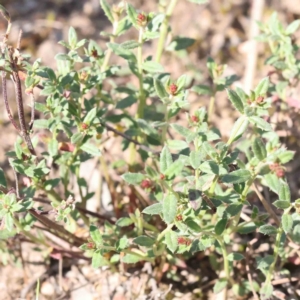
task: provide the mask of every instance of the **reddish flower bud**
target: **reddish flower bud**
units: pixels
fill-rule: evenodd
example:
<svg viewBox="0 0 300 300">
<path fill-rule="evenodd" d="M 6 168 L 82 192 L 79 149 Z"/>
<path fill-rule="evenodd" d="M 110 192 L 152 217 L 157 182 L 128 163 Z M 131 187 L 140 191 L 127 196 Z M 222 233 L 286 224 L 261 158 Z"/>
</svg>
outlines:
<svg viewBox="0 0 300 300">
<path fill-rule="evenodd" d="M 85 130 L 89 128 L 89 125 L 85 123 L 82 123 L 81 126 L 82 129 Z"/>
<path fill-rule="evenodd" d="M 20 79 L 20 80 L 24 81 L 26 79 L 27 75 L 27 74 L 22 71 L 18 71 L 18 75 Z"/>
<path fill-rule="evenodd" d="M 256 100 L 257 105 L 258 104 L 262 104 L 264 101 L 264 97 L 263 96 L 259 96 Z"/>
<path fill-rule="evenodd" d="M 177 238 L 178 244 L 186 244 L 186 238 L 182 237 L 179 237 Z"/>
<path fill-rule="evenodd" d="M 275 173 L 278 178 L 281 178 L 285 176 L 285 172 L 283 168 L 280 168 L 276 169 Z"/>
<path fill-rule="evenodd" d="M 190 239 L 187 238 L 185 242 L 186 246 L 188 246 L 192 243 Z"/>
<path fill-rule="evenodd" d="M 59 143 L 59 150 L 67 152 L 73 152 L 75 148 L 75 146 L 73 144 L 65 142 L 61 142 L 63 143 Z"/>
<path fill-rule="evenodd" d="M 28 87 L 30 88 L 25 89 L 25 93 L 28 95 L 33 94 L 33 87 Z"/>
<path fill-rule="evenodd" d="M 165 179 L 165 175 L 164 174 L 160 174 L 160 180 L 164 180 Z"/>
<path fill-rule="evenodd" d="M 137 15 L 137 19 L 136 20 L 138 25 L 142 27 L 146 26 L 148 19 L 146 15 L 142 13 L 140 13 Z"/>
<path fill-rule="evenodd" d="M 176 218 L 177 221 L 182 221 L 183 219 L 182 215 L 177 215 Z"/>
<path fill-rule="evenodd" d="M 141 183 L 141 185 L 140 183 L 141 188 L 146 189 L 150 188 L 152 185 L 151 181 L 148 179 L 144 179 Z"/>
<path fill-rule="evenodd" d="M 71 93 L 71 91 L 67 91 L 69 90 L 63 92 L 63 96 L 68 99 L 70 97 Z"/>
<path fill-rule="evenodd" d="M 178 88 L 176 84 L 172 83 L 173 84 L 170 84 L 169 88 L 169 92 L 171 95 L 175 95 L 177 92 Z"/>
<path fill-rule="evenodd" d="M 199 118 L 197 116 L 193 115 L 192 117 L 191 115 L 191 121 L 195 123 L 198 123 L 199 122 Z"/>
<path fill-rule="evenodd" d="M 94 249 L 95 248 L 95 244 L 92 242 L 90 242 L 86 244 L 88 249 Z"/>
<path fill-rule="evenodd" d="M 98 58 L 98 53 L 96 49 L 94 47 L 91 51 L 91 56 L 95 58 Z"/>
</svg>

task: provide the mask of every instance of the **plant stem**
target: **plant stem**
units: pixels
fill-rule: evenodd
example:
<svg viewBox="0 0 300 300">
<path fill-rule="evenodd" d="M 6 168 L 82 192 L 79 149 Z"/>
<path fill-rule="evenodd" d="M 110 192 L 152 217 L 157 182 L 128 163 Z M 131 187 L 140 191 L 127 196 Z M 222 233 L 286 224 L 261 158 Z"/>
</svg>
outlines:
<svg viewBox="0 0 300 300">
<path fill-rule="evenodd" d="M 163 52 L 167 34 L 168 32 L 168 28 L 170 19 L 174 9 L 176 5 L 178 0 L 171 0 L 168 7 L 166 11 L 164 20 L 161 25 L 160 30 L 160 35 L 156 53 L 155 60 L 156 62 L 160 62 L 161 57 Z"/>
<path fill-rule="evenodd" d="M 212 122 L 211 121 L 212 116 L 214 111 L 215 97 L 215 93 L 214 95 L 210 97 L 210 100 L 208 114 L 208 123 Z"/>
<path fill-rule="evenodd" d="M 224 268 L 225 274 L 227 281 L 231 283 L 232 284 L 234 284 L 234 282 L 232 278 L 230 276 L 230 270 L 229 265 L 228 256 L 227 252 L 226 247 L 221 237 L 217 237 L 217 239 L 220 245 L 222 252 L 224 264 Z"/>
<path fill-rule="evenodd" d="M 171 228 L 175 225 L 172 223 L 170 224 L 158 235 L 157 240 L 157 244 L 161 239 L 162 241 L 162 239 L 169 230 L 171 230 Z"/>
<path fill-rule="evenodd" d="M 143 71 L 142 66 L 143 62 L 142 51 L 143 41 L 143 37 L 144 29 L 141 27 L 139 30 L 139 41 L 138 39 L 139 45 L 137 49 L 137 57 L 138 69 L 139 77 L 138 75 L 139 83 L 139 100 L 137 114 L 137 119 L 145 117 L 144 116 L 144 110 L 146 102 L 145 93 L 144 94 L 143 83 Z"/>
<path fill-rule="evenodd" d="M 109 61 L 112 53 L 112 49 L 110 48 L 108 48 L 105 54 L 104 60 L 103 63 L 101 67 L 101 72 L 105 72 L 108 66 Z M 113 24 L 113 29 L 112 36 L 110 38 L 110 43 L 114 43 L 115 39 L 115 36 L 118 25 L 118 21 L 115 21 Z"/>
<path fill-rule="evenodd" d="M 282 231 L 282 227 L 279 227 L 276 237 L 275 245 L 274 250 L 274 259 L 271 265 L 270 266 L 267 276 L 266 280 L 266 284 L 272 283 L 271 282 L 272 278 L 273 278 L 275 267 L 277 260 L 277 259 L 279 255 L 279 250 L 280 242 L 283 230 Z"/>
</svg>

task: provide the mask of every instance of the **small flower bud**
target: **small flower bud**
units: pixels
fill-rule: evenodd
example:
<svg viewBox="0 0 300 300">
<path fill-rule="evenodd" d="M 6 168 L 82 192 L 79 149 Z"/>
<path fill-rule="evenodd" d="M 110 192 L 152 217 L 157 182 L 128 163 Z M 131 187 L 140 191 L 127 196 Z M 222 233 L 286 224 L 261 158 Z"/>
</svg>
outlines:
<svg viewBox="0 0 300 300">
<path fill-rule="evenodd" d="M 95 58 L 98 58 L 98 52 L 94 47 L 91 51 L 90 55 Z"/>
<path fill-rule="evenodd" d="M 82 129 L 85 130 L 89 128 L 89 125 L 85 123 L 82 123 L 81 126 Z"/>
<path fill-rule="evenodd" d="M 191 117 L 191 121 L 195 123 L 198 123 L 199 122 L 199 118 L 197 116 L 193 115 Z"/>
<path fill-rule="evenodd" d="M 26 79 L 27 75 L 27 74 L 22 71 L 18 71 L 18 75 L 20 79 L 20 80 L 24 81 Z"/>
<path fill-rule="evenodd" d="M 264 102 L 264 97 L 263 96 L 259 96 L 256 100 L 256 103 L 259 104 L 263 104 Z"/>
<path fill-rule="evenodd" d="M 178 244 L 186 244 L 186 239 L 183 237 L 179 237 L 177 238 Z"/>
<path fill-rule="evenodd" d="M 175 95 L 177 92 L 178 88 L 176 84 L 172 83 L 168 88 L 169 92 L 171 95 Z"/>
<path fill-rule="evenodd" d="M 25 89 L 25 93 L 28 95 L 33 94 L 33 87 L 28 87 L 30 88 Z"/>
<path fill-rule="evenodd" d="M 165 179 L 165 175 L 164 174 L 160 174 L 160 180 L 164 180 Z"/>
<path fill-rule="evenodd" d="M 88 78 L 89 74 L 86 72 L 84 71 L 80 73 L 80 78 L 79 76 L 80 81 L 86 81 Z"/>
<path fill-rule="evenodd" d="M 281 178 L 285 176 L 285 172 L 283 168 L 280 168 L 276 169 L 275 173 L 278 178 Z"/>
<path fill-rule="evenodd" d="M 86 244 L 88 249 L 94 249 L 95 247 L 95 243 L 91 242 L 90 242 Z"/>
<path fill-rule="evenodd" d="M 182 221 L 183 219 L 182 215 L 177 215 L 176 218 L 177 221 Z"/>
<path fill-rule="evenodd" d="M 141 183 L 141 185 L 140 183 L 141 188 L 146 189 L 151 188 L 152 184 L 150 180 L 148 179 L 144 179 Z"/>
<path fill-rule="evenodd" d="M 144 27 L 146 26 L 148 21 L 148 17 L 143 13 L 139 13 L 137 16 L 137 20 L 136 18 L 137 23 L 140 27 Z"/>
<path fill-rule="evenodd" d="M 71 93 L 72 92 L 67 90 L 63 92 L 63 96 L 68 99 L 70 97 Z"/>
</svg>

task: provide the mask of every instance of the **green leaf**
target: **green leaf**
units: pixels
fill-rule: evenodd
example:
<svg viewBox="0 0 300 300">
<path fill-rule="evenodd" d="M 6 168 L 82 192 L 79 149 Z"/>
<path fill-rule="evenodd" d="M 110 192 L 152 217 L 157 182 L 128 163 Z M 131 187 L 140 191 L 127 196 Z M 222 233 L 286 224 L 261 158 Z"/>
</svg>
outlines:
<svg viewBox="0 0 300 300">
<path fill-rule="evenodd" d="M 142 64 L 142 69 L 147 72 L 152 73 L 160 73 L 164 71 L 164 68 L 160 63 L 152 61 L 147 61 Z"/>
<path fill-rule="evenodd" d="M 129 19 L 134 26 L 137 27 L 137 13 L 133 6 L 132 5 L 128 3 L 127 6 L 127 14 L 129 18 Z"/>
<path fill-rule="evenodd" d="M 147 236 L 143 235 L 138 237 L 134 239 L 133 238 L 133 243 L 137 244 L 137 245 L 146 247 L 150 247 L 155 243 L 154 239 L 151 238 Z"/>
<path fill-rule="evenodd" d="M 190 157 L 190 162 L 191 166 L 195 169 L 198 169 L 204 157 L 203 156 L 202 152 L 200 151 L 198 151 L 192 150 L 190 153 L 189 159 Z"/>
<path fill-rule="evenodd" d="M 201 232 L 201 228 L 192 218 L 188 217 L 184 222 L 191 230 L 197 232 Z"/>
<path fill-rule="evenodd" d="M 130 225 L 134 223 L 132 219 L 127 217 L 123 217 L 123 218 L 118 219 L 116 223 L 117 226 L 121 227 L 125 227 Z"/>
<path fill-rule="evenodd" d="M 6 188 L 7 186 L 7 184 L 4 172 L 2 168 L 0 166 L 0 186 L 2 186 Z"/>
<path fill-rule="evenodd" d="M 300 20 L 294 20 L 293 22 L 289 24 L 285 31 L 286 34 L 289 35 L 293 34 L 294 33 L 298 30 L 300 24 Z"/>
<path fill-rule="evenodd" d="M 48 151 L 51 157 L 53 157 L 57 155 L 58 153 L 58 141 L 55 139 L 51 139 L 49 143 L 48 144 Z"/>
<path fill-rule="evenodd" d="M 173 162 L 171 153 L 170 152 L 167 146 L 164 146 L 160 155 L 160 172 L 163 173 L 168 169 Z"/>
<path fill-rule="evenodd" d="M 4 6 L 0 5 L 0 12 L 5 19 L 10 23 L 11 18 L 10 17 L 9 13 L 8 12 L 5 8 Z"/>
<path fill-rule="evenodd" d="M 168 167 L 168 169 L 163 173 L 169 178 L 167 179 L 174 177 L 172 176 L 180 175 L 181 172 L 184 166 L 184 161 L 180 159 L 178 159 Z"/>
<path fill-rule="evenodd" d="M 280 184 L 279 195 L 279 199 L 282 200 L 290 202 L 291 198 L 290 189 L 287 183 L 281 181 Z"/>
<path fill-rule="evenodd" d="M 126 60 L 133 62 L 136 62 L 136 58 L 135 56 L 130 50 L 122 48 L 119 44 L 113 43 L 107 43 L 107 47 L 111 49 L 115 54 L 125 59 Z"/>
<path fill-rule="evenodd" d="M 189 147 L 187 143 L 185 141 L 181 140 L 168 140 L 167 143 L 170 148 L 176 150 L 181 150 Z"/>
<path fill-rule="evenodd" d="M 69 45 L 70 45 L 72 49 L 76 49 L 75 48 L 77 44 L 78 39 L 77 38 L 77 34 L 74 28 L 72 27 L 69 28 L 68 39 Z"/>
<path fill-rule="evenodd" d="M 252 177 L 250 171 L 246 170 L 237 170 L 235 171 L 234 171 L 221 177 L 223 183 L 233 183 L 233 184 L 245 182 Z"/>
<path fill-rule="evenodd" d="M 140 43 L 136 42 L 138 41 L 132 40 L 128 40 L 130 41 L 126 41 L 119 45 L 123 48 L 126 49 L 134 49 L 140 46 Z"/>
<path fill-rule="evenodd" d="M 35 120 L 33 126 L 33 128 L 40 129 L 48 129 L 48 120 L 46 119 L 37 119 L 39 120 Z"/>
<path fill-rule="evenodd" d="M 269 84 L 269 77 L 266 77 L 262 79 L 259 83 L 255 89 L 255 95 L 256 97 L 261 96 L 267 95 L 266 94 L 268 90 Z"/>
<path fill-rule="evenodd" d="M 260 138 L 255 138 L 252 147 L 253 151 L 256 157 L 261 161 L 262 161 L 266 158 L 267 154 L 266 148 L 263 142 Z"/>
<path fill-rule="evenodd" d="M 261 300 L 266 300 L 271 299 L 270 297 L 272 296 L 273 292 L 273 287 L 271 283 L 264 283 L 264 284 L 260 290 Z"/>
<path fill-rule="evenodd" d="M 259 232 L 265 235 L 268 235 L 277 234 L 277 228 L 271 225 L 267 224 L 265 225 L 264 225 L 259 228 Z"/>
<path fill-rule="evenodd" d="M 210 160 L 202 163 L 199 168 L 202 172 L 209 174 L 223 175 L 227 173 L 227 170 L 220 164 L 218 164 L 214 161 Z"/>
<path fill-rule="evenodd" d="M 248 118 L 251 123 L 256 125 L 259 128 L 265 131 L 272 131 L 272 127 L 271 126 L 268 122 L 261 118 L 257 116 L 253 116 Z"/>
<path fill-rule="evenodd" d="M 293 219 L 291 215 L 289 214 L 283 214 L 282 217 L 282 221 L 281 219 L 282 225 L 282 227 L 285 233 L 287 234 L 292 231 L 293 225 Z"/>
<path fill-rule="evenodd" d="M 123 263 L 132 264 L 136 263 L 140 261 L 141 261 L 145 260 L 141 257 L 133 254 L 126 254 L 122 259 L 122 261 Z"/>
<path fill-rule="evenodd" d="M 83 134 L 80 132 L 76 132 L 78 133 L 73 134 L 71 138 L 71 143 L 75 145 L 79 143 L 83 138 Z"/>
<path fill-rule="evenodd" d="M 175 123 L 171 124 L 171 126 L 176 132 L 185 137 L 186 137 L 192 133 L 189 129 L 185 127 Z"/>
<path fill-rule="evenodd" d="M 125 33 L 132 25 L 133 24 L 129 21 L 127 15 L 126 17 L 122 19 L 122 20 L 118 22 L 118 25 L 116 31 L 116 36 L 119 36 Z"/>
<path fill-rule="evenodd" d="M 224 231 L 226 227 L 228 220 L 226 219 L 220 219 L 215 226 L 214 231 L 215 229 L 215 233 L 218 235 L 221 235 Z"/>
<path fill-rule="evenodd" d="M 97 114 L 97 107 L 95 107 L 89 111 L 86 115 L 83 121 L 83 123 L 88 124 L 86 125 L 90 125 L 96 116 Z"/>
<path fill-rule="evenodd" d="M 117 241 L 116 245 L 116 249 L 119 251 L 125 249 L 129 247 L 129 241 L 126 235 L 124 235 Z"/>
<path fill-rule="evenodd" d="M 101 153 L 99 149 L 94 145 L 89 143 L 87 143 L 83 144 L 80 148 L 80 149 L 89 154 L 93 156 L 93 157 L 100 156 L 101 156 Z"/>
<path fill-rule="evenodd" d="M 205 85 L 195 85 L 197 86 L 193 86 L 191 90 L 199 94 L 200 95 L 212 95 L 212 92 L 210 87 Z"/>
<path fill-rule="evenodd" d="M 226 287 L 228 283 L 226 279 L 223 278 L 218 280 L 217 281 L 214 286 L 213 291 L 215 294 L 219 293 Z"/>
<path fill-rule="evenodd" d="M 295 152 L 294 151 L 286 150 L 284 152 L 279 154 L 278 156 L 278 160 L 279 159 L 281 164 L 284 164 L 288 162 L 293 159 L 293 158 L 295 154 Z"/>
<path fill-rule="evenodd" d="M 130 173 L 126 173 L 121 176 L 123 179 L 124 180 L 129 184 L 130 184 L 134 185 L 139 184 L 141 183 L 144 178 L 145 180 L 145 175 L 144 175 L 140 173 L 132 173 L 128 172 Z"/>
<path fill-rule="evenodd" d="M 178 246 L 178 237 L 177 233 L 171 230 L 170 230 L 166 232 L 165 237 L 165 244 L 166 244 L 168 249 L 174 254 Z"/>
<path fill-rule="evenodd" d="M 176 36 L 167 47 L 166 50 L 169 51 L 178 51 L 183 50 L 191 46 L 195 43 L 195 40 L 191 38 L 183 37 L 182 37 Z"/>
<path fill-rule="evenodd" d="M 278 178 L 275 174 L 268 174 L 264 175 L 264 181 L 266 181 L 262 183 L 270 189 L 277 194 L 279 194 L 279 190 L 281 185 L 280 186 L 280 182 Z"/>
<path fill-rule="evenodd" d="M 97 226 L 91 225 L 90 228 L 90 235 L 93 241 L 98 245 L 102 243 L 102 238 L 99 230 Z"/>
<path fill-rule="evenodd" d="M 145 209 L 141 212 L 146 214 L 153 215 L 159 214 L 163 211 L 163 207 L 162 203 L 156 203 L 154 204 L 153 204 L 145 208 Z"/>
<path fill-rule="evenodd" d="M 239 139 L 244 133 L 248 127 L 249 123 L 248 119 L 247 119 L 243 116 L 241 116 L 234 124 L 232 129 L 231 132 L 229 140 L 231 143 Z"/>
<path fill-rule="evenodd" d="M 10 233 L 13 229 L 14 221 L 11 213 L 6 213 L 4 217 L 5 225 L 5 227 Z"/>
<path fill-rule="evenodd" d="M 114 20 L 112 12 L 110 7 L 106 0 L 100 0 L 100 3 L 101 7 L 103 10 L 105 14 L 109 20 L 113 25 L 114 21 Z"/>
<path fill-rule="evenodd" d="M 239 203 L 232 203 L 225 209 L 223 217 L 229 218 L 234 216 L 238 214 L 239 214 L 243 207 L 243 205 Z"/>
<path fill-rule="evenodd" d="M 290 202 L 288 201 L 282 200 L 278 200 L 274 202 L 273 201 L 273 205 L 279 209 L 286 209 L 290 207 Z"/>
<path fill-rule="evenodd" d="M 169 194 L 164 198 L 163 203 L 163 209 L 162 214 L 163 212 L 163 217 L 164 221 L 168 224 L 172 223 L 176 215 L 177 211 L 177 199 L 175 195 L 173 194 Z"/>
<path fill-rule="evenodd" d="M 102 266 L 106 266 L 109 265 L 108 261 L 102 256 L 99 250 L 97 251 L 95 251 L 92 256 L 92 267 L 96 269 Z"/>
<path fill-rule="evenodd" d="M 238 94 L 235 91 L 231 90 L 227 90 L 227 92 L 229 99 L 232 103 L 235 108 L 241 113 L 243 114 L 244 112 L 244 106 L 242 101 Z"/>
<path fill-rule="evenodd" d="M 162 82 L 158 79 L 154 78 L 153 80 L 154 84 L 154 87 L 157 94 L 160 99 L 163 99 L 168 97 L 168 93 L 167 93 L 165 88 Z"/>
<path fill-rule="evenodd" d="M 116 106 L 117 109 L 124 109 L 129 107 L 135 103 L 137 102 L 137 100 L 134 96 L 130 95 L 125 98 L 119 101 Z"/>
<path fill-rule="evenodd" d="M 185 74 L 182 75 L 177 79 L 176 83 L 177 87 L 177 91 L 181 91 L 183 88 L 184 90 L 184 88 L 186 84 L 187 75 Z"/>
<path fill-rule="evenodd" d="M 244 259 L 244 256 L 242 254 L 238 253 L 230 253 L 227 257 L 228 260 L 231 261 L 238 261 Z"/>
</svg>

